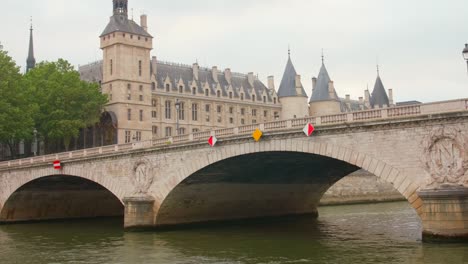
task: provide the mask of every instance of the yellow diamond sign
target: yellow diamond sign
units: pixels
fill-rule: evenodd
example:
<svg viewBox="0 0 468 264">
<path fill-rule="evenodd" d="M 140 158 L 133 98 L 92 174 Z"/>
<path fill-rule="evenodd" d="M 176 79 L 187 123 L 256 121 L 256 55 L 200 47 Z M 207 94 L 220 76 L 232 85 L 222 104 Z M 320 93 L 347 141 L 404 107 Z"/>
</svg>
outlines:
<svg viewBox="0 0 468 264">
<path fill-rule="evenodd" d="M 262 131 L 260 129 L 256 129 L 252 135 L 254 139 L 256 142 L 260 141 L 260 140 L 263 135 Z"/>
</svg>

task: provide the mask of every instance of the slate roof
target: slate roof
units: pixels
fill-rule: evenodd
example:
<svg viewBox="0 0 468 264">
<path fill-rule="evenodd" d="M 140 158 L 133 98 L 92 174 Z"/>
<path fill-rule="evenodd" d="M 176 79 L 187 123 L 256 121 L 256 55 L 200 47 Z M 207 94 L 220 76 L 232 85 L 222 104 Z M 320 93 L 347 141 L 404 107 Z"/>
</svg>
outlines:
<svg viewBox="0 0 468 264">
<path fill-rule="evenodd" d="M 329 84 L 331 80 L 330 78 L 327 70 L 324 63 L 323 62 L 319 73 L 319 74 L 317 78 L 317 82 L 311 98 L 310 102 L 318 101 L 335 100 L 337 99 L 331 99 L 329 93 Z M 335 92 L 335 98 L 338 98 L 336 91 Z"/>
<path fill-rule="evenodd" d="M 376 81 L 370 100 L 370 104 L 373 109 L 377 106 L 381 108 L 385 105 L 389 107 L 389 99 L 381 79 L 379 75 L 378 74 Z"/>
<path fill-rule="evenodd" d="M 148 37 L 152 37 L 149 33 L 145 31 L 142 27 L 132 20 L 129 20 L 126 16 L 122 15 L 115 15 L 111 17 L 109 22 L 107 26 L 101 35 L 101 37 L 109 34 L 115 32 L 122 32 L 143 36 Z"/>
<path fill-rule="evenodd" d="M 298 95 L 297 93 L 296 86 L 296 79 L 297 73 L 291 60 L 290 56 L 289 56 L 285 70 L 278 92 L 278 97 L 291 97 L 295 96 L 304 97 L 308 97 L 304 89 L 301 84 L 302 94 Z"/>
</svg>

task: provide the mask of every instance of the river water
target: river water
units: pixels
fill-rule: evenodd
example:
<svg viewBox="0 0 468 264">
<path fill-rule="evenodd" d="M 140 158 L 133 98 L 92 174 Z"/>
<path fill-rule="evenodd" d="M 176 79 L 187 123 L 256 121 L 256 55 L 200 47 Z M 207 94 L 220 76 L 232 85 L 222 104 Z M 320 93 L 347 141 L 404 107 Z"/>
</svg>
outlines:
<svg viewBox="0 0 468 264">
<path fill-rule="evenodd" d="M 0 263 L 162 263 L 221 263 L 225 264 L 244 263 L 418 263 L 468 263 L 468 244 L 426 244 L 421 242 L 421 224 L 416 214 L 405 202 L 364 205 L 321 207 L 319 220 L 308 217 L 285 218 L 266 221 L 262 220 L 245 223 L 235 223 L 175 231 L 138 233 L 123 233 L 121 219 L 108 219 L 0 226 Z"/>
</svg>

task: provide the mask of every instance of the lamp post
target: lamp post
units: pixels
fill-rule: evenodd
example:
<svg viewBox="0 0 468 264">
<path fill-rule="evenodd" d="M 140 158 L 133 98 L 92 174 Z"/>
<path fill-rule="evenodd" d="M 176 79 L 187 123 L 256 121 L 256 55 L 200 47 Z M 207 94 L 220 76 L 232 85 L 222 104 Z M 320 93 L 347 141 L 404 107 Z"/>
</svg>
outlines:
<svg viewBox="0 0 468 264">
<path fill-rule="evenodd" d="M 181 102 L 180 104 L 179 99 L 176 99 L 176 104 L 175 102 L 176 110 L 176 132 L 177 130 L 176 134 L 178 137 L 179 133 L 179 120 L 180 108 Z"/>
<path fill-rule="evenodd" d="M 468 42 L 466 45 L 465 43 L 465 48 L 464 48 L 462 53 L 463 55 L 463 57 L 467 63 L 467 67 L 468 65 Z"/>
<path fill-rule="evenodd" d="M 33 132 L 34 137 L 33 152 L 35 157 L 37 154 L 37 144 L 38 146 L 37 142 L 38 144 L 37 139 L 37 129 L 34 129 Z M 0 47 L 1 49 L 1 45 Z"/>
</svg>

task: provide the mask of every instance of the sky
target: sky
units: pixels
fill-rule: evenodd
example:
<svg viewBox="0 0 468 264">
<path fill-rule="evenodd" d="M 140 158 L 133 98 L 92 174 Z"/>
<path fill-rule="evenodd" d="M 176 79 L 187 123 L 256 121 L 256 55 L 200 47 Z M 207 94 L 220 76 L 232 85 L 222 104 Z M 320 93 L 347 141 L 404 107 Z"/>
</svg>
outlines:
<svg viewBox="0 0 468 264">
<path fill-rule="evenodd" d="M 291 49 L 291 58 L 309 96 L 312 89 L 311 78 L 318 75 L 321 64 L 322 48 L 325 56 L 325 64 L 340 97 L 350 94 L 352 99 L 358 99 L 367 87 L 372 91 L 377 73 L 377 63 L 380 68 L 380 75 L 386 88 L 394 90 L 395 102 L 417 100 L 423 102 L 468 98 L 468 81 L 467 66 L 461 53 L 468 38 L 468 1 L 464 0 L 241 0 L 129 0 L 130 16 L 139 23 L 139 16 L 144 13 L 148 15 L 149 33 L 155 37 L 152 55 L 161 60 L 191 65 L 197 61 L 204 67 L 216 66 L 220 69 L 231 68 L 232 71 L 245 73 L 254 72 L 265 84 L 268 76 L 274 75 L 277 90 L 286 65 L 289 45 Z M 99 36 L 106 26 L 112 13 L 112 0 L 83 0 L 77 1 L 55 0 L 2 0 L 2 15 L 0 19 L 0 41 L 24 72 L 28 48 L 30 17 L 33 16 L 35 56 L 37 61 L 53 61 L 63 57 L 77 67 L 101 59 L 103 54 L 99 48 Z"/>
</svg>

